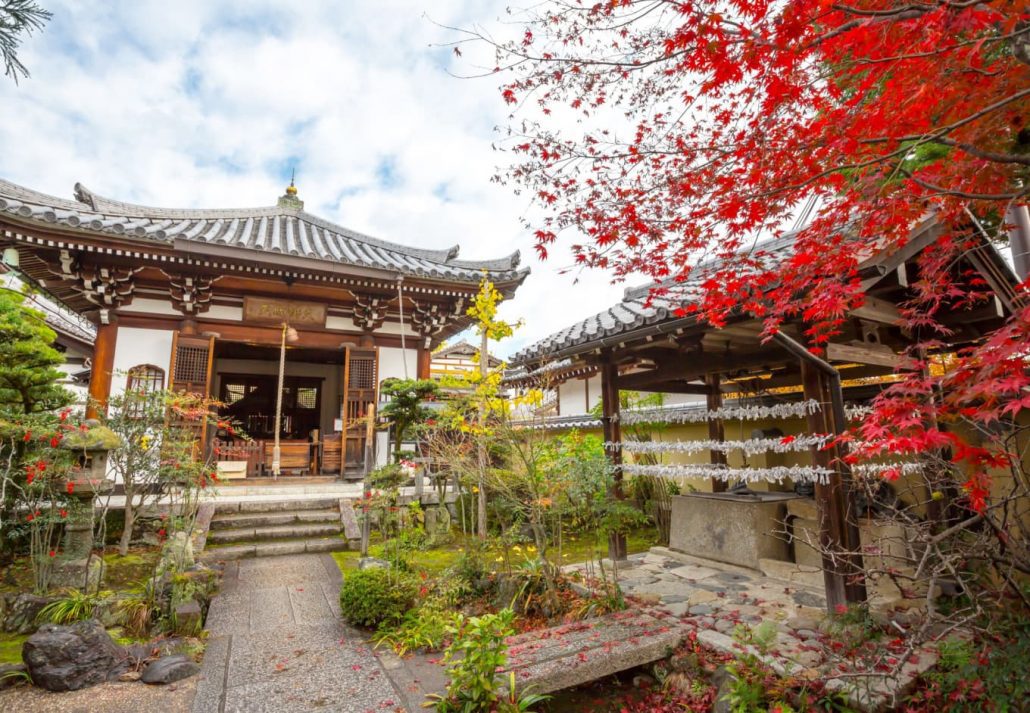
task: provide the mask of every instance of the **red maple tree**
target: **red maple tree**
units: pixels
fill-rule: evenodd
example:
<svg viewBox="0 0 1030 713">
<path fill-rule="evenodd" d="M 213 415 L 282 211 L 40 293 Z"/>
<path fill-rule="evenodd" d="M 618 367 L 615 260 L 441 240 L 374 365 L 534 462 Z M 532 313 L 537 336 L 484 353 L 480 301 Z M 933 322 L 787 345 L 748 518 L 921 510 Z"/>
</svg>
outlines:
<svg viewBox="0 0 1030 713">
<path fill-rule="evenodd" d="M 834 336 L 845 315 L 866 298 L 856 268 L 872 252 L 900 249 L 928 216 L 940 226 L 937 241 L 924 253 L 903 324 L 913 335 L 912 358 L 940 351 L 950 332 L 938 318 L 986 298 L 985 282 L 952 269 L 963 252 L 1004 236 L 1006 210 L 1026 203 L 1030 185 L 1030 10 L 1018 0 L 856 0 L 731 0 L 720 2 L 660 0 L 613 0 L 605 3 L 548 2 L 519 18 L 525 27 L 520 40 L 497 44 L 497 69 L 512 73 L 501 94 L 514 111 L 509 129 L 516 159 L 504 178 L 532 192 L 544 209 L 535 231 L 537 249 L 544 258 L 563 230 L 582 237 L 572 249 L 579 264 L 609 270 L 618 278 L 642 273 L 668 284 L 686 280 L 702 258 L 723 258 L 723 264 L 705 274 L 700 299 L 683 307 L 720 326 L 734 313 L 763 319 L 769 334 L 784 320 L 803 321 L 814 350 Z M 880 395 L 862 427 L 859 456 L 914 453 L 947 446 L 966 469 L 965 492 L 975 511 L 985 512 L 990 468 L 1008 465 L 1010 456 L 998 443 L 973 446 L 941 427 L 959 418 L 981 427 L 1030 407 L 1026 364 L 1030 310 L 1024 301 L 1004 328 L 953 356 L 948 372 L 931 376 L 914 369 Z M 767 253 L 758 237 L 781 235 L 802 209 L 812 216 L 807 228 L 795 234 L 788 257 Z"/>
</svg>

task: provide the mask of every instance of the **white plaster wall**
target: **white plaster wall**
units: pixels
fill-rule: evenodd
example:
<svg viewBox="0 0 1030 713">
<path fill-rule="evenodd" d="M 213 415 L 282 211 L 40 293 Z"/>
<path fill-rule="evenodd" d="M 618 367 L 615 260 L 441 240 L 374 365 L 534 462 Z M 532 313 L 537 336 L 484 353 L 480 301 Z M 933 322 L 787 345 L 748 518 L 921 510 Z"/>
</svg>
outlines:
<svg viewBox="0 0 1030 713">
<path fill-rule="evenodd" d="M 409 325 L 405 325 L 402 331 L 402 326 L 399 322 L 386 320 L 382 326 L 375 330 L 377 334 L 386 334 L 398 336 L 403 332 L 406 339 L 410 340 L 412 344 L 417 343 L 420 338 Z M 363 330 L 356 326 L 352 318 L 348 317 L 329 314 L 326 320 L 326 329 L 354 332 L 359 332 Z"/>
<path fill-rule="evenodd" d="M 597 406 L 602 400 L 602 395 L 601 378 L 599 374 L 591 377 L 587 380 L 588 386 L 588 391 L 589 403 L 586 410 L 589 412 Z"/>
<path fill-rule="evenodd" d="M 181 318 L 183 314 L 175 309 L 168 300 L 146 298 L 136 297 L 129 306 L 118 312 L 149 315 L 169 315 Z"/>
<path fill-rule="evenodd" d="M 243 317 L 243 310 L 241 306 L 216 305 L 212 305 L 206 312 L 202 313 L 201 318 L 208 318 L 233 321 L 242 321 Z"/>
<path fill-rule="evenodd" d="M 704 396 L 696 394 L 664 394 L 664 399 L 663 403 L 667 405 L 697 403 L 702 403 L 706 401 Z"/>
<path fill-rule="evenodd" d="M 570 415 L 575 415 L 587 413 L 586 402 L 585 381 L 578 379 L 573 379 L 559 385 L 559 415 L 565 416 Z"/>
<path fill-rule="evenodd" d="M 414 380 L 417 376 L 417 348 L 409 348 L 405 350 L 393 347 L 379 347 L 379 378 L 380 382 L 388 378 L 405 378 L 405 356 L 406 360 L 407 378 Z"/>
<path fill-rule="evenodd" d="M 123 393 L 127 384 L 127 372 L 131 367 L 144 364 L 152 364 L 166 371 L 166 386 L 171 354 L 173 332 L 168 330 L 119 327 L 117 337 L 114 362 L 114 374 L 112 380 L 112 396 Z"/>
</svg>

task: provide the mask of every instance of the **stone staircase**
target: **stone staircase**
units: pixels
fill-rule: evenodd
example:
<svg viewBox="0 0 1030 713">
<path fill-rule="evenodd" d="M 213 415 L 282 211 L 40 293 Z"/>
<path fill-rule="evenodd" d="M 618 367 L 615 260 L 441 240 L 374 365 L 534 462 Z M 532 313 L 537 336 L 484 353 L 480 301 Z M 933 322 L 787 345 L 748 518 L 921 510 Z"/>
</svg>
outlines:
<svg viewBox="0 0 1030 713">
<path fill-rule="evenodd" d="M 335 498 L 313 498 L 263 501 L 220 502 L 214 505 L 202 552 L 201 558 L 208 561 L 231 560 L 254 557 L 340 551 L 357 547 L 360 534 L 350 500 Z"/>
</svg>

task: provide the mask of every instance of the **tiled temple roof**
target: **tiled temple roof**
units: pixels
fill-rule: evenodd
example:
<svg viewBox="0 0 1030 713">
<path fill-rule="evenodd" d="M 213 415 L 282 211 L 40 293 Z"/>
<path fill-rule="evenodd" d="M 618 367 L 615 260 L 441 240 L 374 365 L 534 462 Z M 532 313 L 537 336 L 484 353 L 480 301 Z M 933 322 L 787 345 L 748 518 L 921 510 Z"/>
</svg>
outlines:
<svg viewBox="0 0 1030 713">
<path fill-rule="evenodd" d="M 520 271 L 518 251 L 504 258 L 480 261 L 458 260 L 458 246 L 440 250 L 408 247 L 362 234 L 305 212 L 300 201 L 282 201 L 276 206 L 235 209 L 174 209 L 150 207 L 116 201 L 97 195 L 80 184 L 75 185 L 75 200 L 60 199 L 0 179 L 0 216 L 51 228 L 168 244 L 180 240 L 234 247 L 244 250 L 301 257 L 330 262 L 391 271 L 422 278 L 468 283 L 478 283 L 485 269 L 495 282 L 521 281 L 529 271 L 526 267 Z"/>
</svg>

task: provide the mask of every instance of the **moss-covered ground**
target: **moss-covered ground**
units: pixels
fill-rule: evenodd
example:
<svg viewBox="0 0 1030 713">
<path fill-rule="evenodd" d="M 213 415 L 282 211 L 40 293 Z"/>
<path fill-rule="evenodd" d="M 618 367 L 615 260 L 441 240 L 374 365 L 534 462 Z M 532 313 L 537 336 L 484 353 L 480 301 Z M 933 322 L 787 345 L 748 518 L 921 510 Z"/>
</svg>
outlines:
<svg viewBox="0 0 1030 713">
<path fill-rule="evenodd" d="M 135 588 L 153 572 L 160 555 L 160 547 L 132 547 L 124 558 L 112 550 L 103 555 L 106 567 L 102 588 L 106 590 L 119 591 L 127 591 Z M 33 578 L 28 556 L 18 557 L 4 572 L 0 592 L 31 592 L 33 588 Z"/>
<path fill-rule="evenodd" d="M 407 551 L 406 556 L 417 569 L 431 575 L 439 574 L 454 564 L 465 550 L 465 538 L 459 534 L 454 536 L 452 542 L 443 546 Z M 606 555 L 607 544 L 592 536 L 570 536 L 565 539 L 561 551 L 562 564 L 575 564 Z M 657 534 L 654 528 L 644 528 L 631 532 L 627 538 L 627 549 L 629 554 L 644 552 L 657 543 Z M 331 553 L 342 572 L 356 568 L 361 554 L 352 550 Z M 525 544 L 513 546 L 508 553 L 511 563 L 516 564 L 535 555 L 535 548 Z M 506 558 L 503 548 L 495 544 L 491 544 L 485 556 L 488 562 L 493 561 L 500 570 Z M 369 550 L 370 556 L 386 558 L 385 545 L 373 538 Z M 555 549 L 548 553 L 555 558 L 558 554 Z"/>
<path fill-rule="evenodd" d="M 22 662 L 21 652 L 23 643 L 29 637 L 27 635 L 0 633 L 0 665 L 5 664 L 16 664 Z"/>
</svg>

